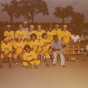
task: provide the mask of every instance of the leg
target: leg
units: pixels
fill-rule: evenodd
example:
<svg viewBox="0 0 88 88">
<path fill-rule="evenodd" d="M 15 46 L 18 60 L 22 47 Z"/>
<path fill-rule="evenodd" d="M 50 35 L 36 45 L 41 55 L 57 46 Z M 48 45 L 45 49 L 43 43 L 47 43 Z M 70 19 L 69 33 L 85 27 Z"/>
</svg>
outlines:
<svg viewBox="0 0 88 88">
<path fill-rule="evenodd" d="M 2 54 L 1 53 L 0 60 L 0 67 L 2 67 L 2 64 L 4 59 L 4 55 Z"/>
<path fill-rule="evenodd" d="M 58 55 L 57 51 L 54 51 L 53 54 L 53 64 L 56 64 L 57 63 L 57 59 Z"/>
<path fill-rule="evenodd" d="M 66 65 L 65 64 L 65 58 L 63 53 L 60 53 L 61 65 L 62 66 Z"/>
</svg>

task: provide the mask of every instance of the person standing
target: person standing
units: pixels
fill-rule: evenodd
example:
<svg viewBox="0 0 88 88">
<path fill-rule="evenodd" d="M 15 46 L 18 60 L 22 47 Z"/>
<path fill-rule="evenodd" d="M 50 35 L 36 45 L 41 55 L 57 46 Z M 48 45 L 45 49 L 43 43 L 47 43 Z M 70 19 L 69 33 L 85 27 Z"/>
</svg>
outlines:
<svg viewBox="0 0 88 88">
<path fill-rule="evenodd" d="M 59 39 L 58 36 L 54 35 L 56 36 L 53 36 L 53 42 L 51 46 L 52 48 L 52 52 L 53 62 L 51 62 L 55 65 L 56 65 L 58 56 L 60 57 L 61 62 L 61 66 L 64 66 L 65 64 L 65 59 L 63 49 L 64 49 L 64 45 L 62 39 Z"/>
<path fill-rule="evenodd" d="M 78 34 L 74 33 L 71 38 L 72 38 L 73 44 L 73 54 L 75 54 L 75 47 L 77 49 L 76 52 L 77 50 L 76 54 L 80 54 L 80 36 Z"/>
</svg>

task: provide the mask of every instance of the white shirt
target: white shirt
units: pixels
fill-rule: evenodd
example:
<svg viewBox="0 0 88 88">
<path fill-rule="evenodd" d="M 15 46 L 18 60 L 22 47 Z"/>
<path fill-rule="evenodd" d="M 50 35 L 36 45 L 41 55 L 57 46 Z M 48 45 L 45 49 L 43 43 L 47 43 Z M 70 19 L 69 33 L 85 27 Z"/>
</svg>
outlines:
<svg viewBox="0 0 88 88">
<path fill-rule="evenodd" d="M 72 35 L 72 39 L 74 43 L 76 43 L 80 41 L 80 36 L 78 35 Z"/>
</svg>

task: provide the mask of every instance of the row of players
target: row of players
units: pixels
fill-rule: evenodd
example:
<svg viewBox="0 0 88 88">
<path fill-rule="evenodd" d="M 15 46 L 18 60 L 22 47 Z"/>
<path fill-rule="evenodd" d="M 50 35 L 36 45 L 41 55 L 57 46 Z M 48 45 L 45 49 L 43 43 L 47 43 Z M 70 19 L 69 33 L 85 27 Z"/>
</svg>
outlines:
<svg viewBox="0 0 88 88">
<path fill-rule="evenodd" d="M 72 33 L 67 30 L 68 28 L 68 26 L 66 25 L 63 26 L 63 31 L 58 24 L 57 26 L 56 24 L 56 26 L 53 30 L 51 29 L 46 32 L 46 31 L 42 29 L 40 25 L 38 25 L 38 30 L 34 30 L 34 26 L 32 25 L 30 25 L 30 29 L 28 32 L 28 28 L 24 28 L 21 24 L 20 27 L 20 29 L 16 31 L 5 31 L 4 34 L 4 38 L 1 42 L 1 60 L 8 58 L 9 62 L 11 63 L 12 60 L 21 61 L 24 66 L 29 66 L 29 65 L 33 66 L 37 66 L 41 64 L 43 62 L 47 64 L 48 64 L 51 60 L 52 64 L 56 64 L 57 62 L 58 54 L 60 57 L 61 61 L 61 65 L 64 66 L 65 64 L 65 59 L 63 49 L 64 51 L 64 45 L 65 47 L 68 46 L 71 42 L 73 40 L 74 40 L 74 44 L 75 43 L 79 41 L 79 37 L 76 35 L 73 36 Z"/>
<path fill-rule="evenodd" d="M 34 25 L 30 25 L 29 29 L 28 27 L 24 27 L 23 25 L 19 25 L 19 30 L 15 31 L 8 30 L 4 32 L 4 37 L 8 37 L 12 39 L 15 39 L 13 38 L 18 39 L 19 38 L 20 39 L 24 39 L 22 40 L 26 39 L 30 39 L 30 35 L 34 33 L 37 37 L 37 39 L 41 39 L 43 33 L 47 33 L 48 37 L 48 39 L 49 37 L 51 41 L 52 40 L 52 36 L 55 35 L 59 36 L 58 37 L 58 38 L 62 38 L 63 37 L 65 43 L 69 43 L 69 42 L 71 39 L 72 36 L 72 40 L 75 41 L 76 41 L 80 38 L 79 35 L 73 34 L 68 30 L 68 25 L 63 25 L 63 27 L 60 27 L 60 25 L 56 24 L 54 28 L 50 27 L 47 29 L 49 30 L 43 29 L 41 25 L 38 25 L 36 29 Z M 8 29 L 10 29 L 10 25 L 8 25 Z"/>
</svg>

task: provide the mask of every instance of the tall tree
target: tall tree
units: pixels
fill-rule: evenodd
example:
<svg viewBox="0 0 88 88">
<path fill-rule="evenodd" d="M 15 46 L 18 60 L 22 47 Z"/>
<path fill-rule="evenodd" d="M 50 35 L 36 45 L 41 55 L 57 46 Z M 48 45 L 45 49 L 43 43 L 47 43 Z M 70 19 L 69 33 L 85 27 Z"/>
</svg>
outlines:
<svg viewBox="0 0 88 88">
<path fill-rule="evenodd" d="M 65 20 L 65 18 L 71 17 L 72 13 L 73 15 L 73 10 L 72 6 L 68 6 L 66 7 L 56 7 L 55 10 L 54 15 L 57 17 L 62 19 L 62 23 L 64 24 Z"/>
<path fill-rule="evenodd" d="M 85 16 L 82 14 L 78 12 L 76 12 L 72 14 L 72 23 L 74 23 L 78 25 L 79 24 L 81 24 L 85 22 Z"/>
<path fill-rule="evenodd" d="M 1 4 L 2 8 L 2 11 L 7 13 L 8 14 L 10 18 L 10 22 L 13 22 L 14 21 L 14 17 L 18 17 L 21 16 L 21 13 L 18 1 L 14 0 L 10 1 L 12 2 Z"/>
<path fill-rule="evenodd" d="M 5 4 L 1 5 L 3 6 L 2 12 L 3 11 L 7 12 L 10 17 L 10 21 L 12 22 L 13 21 L 13 17 L 18 17 L 22 16 L 28 20 L 30 20 L 31 19 L 33 23 L 34 19 L 34 16 L 39 13 L 42 13 L 44 15 L 48 15 L 48 8 L 46 2 L 41 0 L 12 0 L 9 4 Z"/>
<path fill-rule="evenodd" d="M 46 2 L 41 0 L 35 0 L 37 1 L 31 0 L 22 0 L 21 2 L 23 6 L 22 7 L 23 13 L 22 11 L 23 16 L 27 18 L 28 19 L 32 18 L 31 19 L 33 23 L 34 21 L 34 16 L 37 14 L 42 13 L 44 15 L 48 15 L 48 8 Z"/>
<path fill-rule="evenodd" d="M 80 32 L 81 33 L 85 27 L 85 16 L 82 14 L 78 12 L 75 12 L 72 16 L 72 24 L 76 25 L 75 26 L 76 31 Z"/>
</svg>

